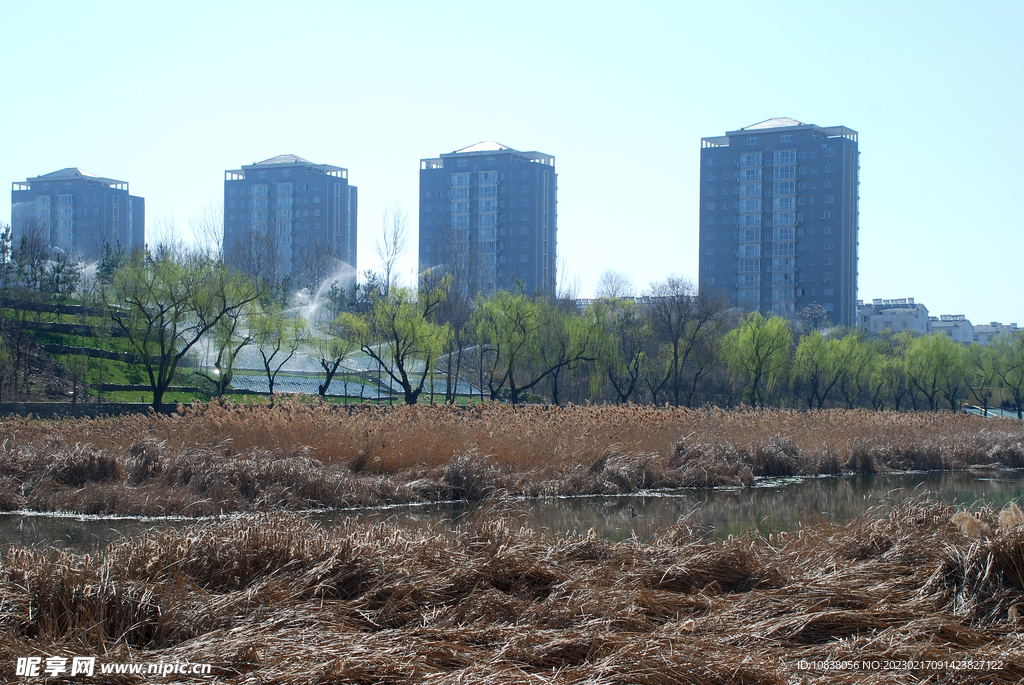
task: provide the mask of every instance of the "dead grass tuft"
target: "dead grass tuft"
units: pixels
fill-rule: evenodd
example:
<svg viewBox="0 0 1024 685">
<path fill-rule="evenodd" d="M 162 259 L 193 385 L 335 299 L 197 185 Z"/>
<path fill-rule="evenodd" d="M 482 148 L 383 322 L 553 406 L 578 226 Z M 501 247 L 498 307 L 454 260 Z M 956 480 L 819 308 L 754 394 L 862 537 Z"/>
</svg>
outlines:
<svg viewBox="0 0 1024 685">
<path fill-rule="evenodd" d="M 951 520 L 954 513 L 947 505 L 910 501 L 891 510 L 873 512 L 845 526 L 808 527 L 795 534 L 745 536 L 719 543 L 698 537 L 682 523 L 663 530 L 650 541 L 607 542 L 591 536 L 548 538 L 511 520 L 484 513 L 454 531 L 408 531 L 386 524 L 343 523 L 329 531 L 290 514 L 252 516 L 123 540 L 94 555 L 10 547 L 0 559 L 0 675 L 11 679 L 16 654 L 95 653 L 104 661 L 204 661 L 214 663 L 225 680 L 285 684 L 319 682 L 759 683 L 906 682 L 966 682 L 954 671 L 858 671 L 854 677 L 830 671 L 798 671 L 798 660 L 998 660 L 1003 666 L 984 671 L 985 682 L 1020 682 L 1024 667 L 1014 623 L 1024 596 L 1021 574 L 1024 532 L 1001 528 L 988 540 L 969 538 Z M 982 509 L 967 515 L 989 523 L 997 513 Z"/>
<path fill-rule="evenodd" d="M 506 492 L 513 495 L 614 494 L 657 488 L 751 485 L 759 477 L 925 469 L 956 469 L 1024 465 L 1024 425 L 955 414 L 852 411 L 737 410 L 599 406 L 565 407 L 346 407 L 285 402 L 273 407 L 216 403 L 183 407 L 177 415 L 43 421 L 9 417 L 0 422 L 0 509 L 68 510 L 91 513 L 194 514 L 409 502 L 435 499 L 480 498 Z"/>
</svg>

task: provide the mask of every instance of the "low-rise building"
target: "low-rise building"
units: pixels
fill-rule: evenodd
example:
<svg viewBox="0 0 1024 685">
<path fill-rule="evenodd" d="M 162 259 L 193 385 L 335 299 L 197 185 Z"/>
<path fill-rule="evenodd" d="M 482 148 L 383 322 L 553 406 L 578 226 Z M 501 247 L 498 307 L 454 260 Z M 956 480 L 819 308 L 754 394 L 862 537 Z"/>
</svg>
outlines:
<svg viewBox="0 0 1024 685">
<path fill-rule="evenodd" d="M 939 332 L 946 335 L 956 342 L 970 344 L 973 340 L 973 334 L 974 328 L 970 321 L 962 314 L 955 315 L 941 315 L 938 317 L 930 317 L 929 322 L 929 328 L 930 332 Z"/>
<path fill-rule="evenodd" d="M 987 345 L 1004 332 L 1015 333 L 1021 330 L 1016 323 L 1006 324 L 1002 324 L 998 322 L 991 322 L 988 324 L 980 324 L 973 327 L 973 341 L 983 345 Z"/>
<path fill-rule="evenodd" d="M 866 304 L 862 301 L 858 301 L 857 327 L 870 335 L 876 335 L 888 330 L 895 332 L 910 331 L 921 335 L 929 333 L 929 317 L 927 308 L 922 303 L 915 303 L 914 298 L 883 299 L 872 299 L 871 304 Z"/>
</svg>

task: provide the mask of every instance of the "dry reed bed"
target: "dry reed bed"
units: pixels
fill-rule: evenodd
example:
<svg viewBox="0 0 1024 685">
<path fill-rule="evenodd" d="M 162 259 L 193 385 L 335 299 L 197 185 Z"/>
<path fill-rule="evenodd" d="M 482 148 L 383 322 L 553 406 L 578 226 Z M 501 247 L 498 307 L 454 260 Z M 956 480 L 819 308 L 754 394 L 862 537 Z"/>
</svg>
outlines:
<svg viewBox="0 0 1024 685">
<path fill-rule="evenodd" d="M 796 535 L 746 536 L 719 543 L 701 538 L 683 523 L 663 530 L 653 541 L 612 543 L 589 536 L 547 539 L 513 521 L 484 513 L 460 529 L 439 534 L 410 531 L 384 524 L 323 529 L 290 514 L 274 514 L 127 539 L 92 557 L 54 550 L 9 548 L 0 561 L 0 676 L 11 678 L 15 657 L 31 654 L 98 654 L 101 661 L 190 661 L 213 663 L 218 681 L 238 683 L 751 683 L 1015 683 L 1024 678 L 1024 637 L 1015 616 L 1024 603 L 1024 517 L 1015 509 L 1000 522 L 991 510 L 957 515 L 946 505 L 910 501 L 882 517 L 873 512 L 841 528 L 815 527 Z M 1002 666 L 972 671 L 919 668 L 883 671 L 800 671 L 798 660 L 993 660 Z"/>
<path fill-rule="evenodd" d="M 981 466 L 1024 467 L 1024 423 L 948 413 L 903 413 L 837 410 L 806 412 L 779 410 L 739 411 L 597 406 L 555 408 L 502 406 L 361 408 L 353 412 L 335 406 L 286 403 L 273 407 L 214 403 L 183 408 L 178 415 L 47 421 L 13 418 L 0 421 L 0 509 L 67 510 L 88 513 L 153 514 L 201 514 L 281 508 L 332 507 L 459 498 L 475 499 L 496 494 L 612 494 L 655 488 L 750 484 L 755 477 L 919 469 L 960 469 Z"/>
</svg>

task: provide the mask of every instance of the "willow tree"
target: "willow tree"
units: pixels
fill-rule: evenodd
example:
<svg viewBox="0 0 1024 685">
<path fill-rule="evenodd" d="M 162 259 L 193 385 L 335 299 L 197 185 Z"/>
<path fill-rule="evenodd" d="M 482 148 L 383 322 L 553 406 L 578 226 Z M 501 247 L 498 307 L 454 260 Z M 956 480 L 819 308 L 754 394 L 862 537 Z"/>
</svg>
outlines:
<svg viewBox="0 0 1024 685">
<path fill-rule="evenodd" d="M 613 388 L 618 404 L 629 402 L 638 386 L 652 333 L 650 321 L 642 307 L 632 298 L 609 297 L 598 301 L 594 306 L 594 314 L 604 328 L 603 345 L 600 355 L 601 362 L 598 366 Z"/>
<path fill-rule="evenodd" d="M 318 385 L 318 394 L 324 398 L 330 386 L 342 363 L 353 354 L 359 345 L 355 338 L 355 330 L 350 327 L 351 318 L 339 313 L 331 322 L 311 328 L 311 334 L 310 345 L 325 374 L 323 382 Z"/>
<path fill-rule="evenodd" d="M 479 297 L 473 319 L 477 334 L 480 358 L 487 359 L 486 381 L 493 401 L 507 388 L 511 403 L 518 403 L 524 393 L 537 387 L 542 381 L 552 380 L 552 401 L 559 402 L 557 380 L 561 371 L 574 369 L 584 362 L 596 361 L 601 345 L 602 330 L 599 319 L 590 312 L 580 313 L 575 310 L 557 306 L 544 297 L 531 298 L 523 294 L 500 291 L 486 299 Z"/>
<path fill-rule="evenodd" d="M 445 280 L 439 288 L 422 289 L 417 297 L 408 289 L 393 283 L 385 291 L 373 295 L 373 308 L 368 314 L 361 316 L 346 313 L 341 315 L 341 323 L 351 337 L 365 354 L 375 361 L 391 380 L 402 388 L 405 404 L 416 404 L 425 384 L 434 360 L 440 355 L 452 334 L 449 325 L 431 322 L 433 311 L 444 299 L 451 280 Z"/>
<path fill-rule="evenodd" d="M 930 410 L 937 410 L 941 399 L 957 389 L 960 384 L 958 376 L 963 374 L 963 348 L 943 333 L 932 334 L 915 338 L 907 350 L 905 357 L 907 375 L 913 386 L 927 398 Z M 956 407 L 956 393 L 949 398 L 952 409 Z"/>
<path fill-rule="evenodd" d="M 729 370 L 738 378 L 745 378 L 748 383 L 748 401 L 751 406 L 764 405 L 764 394 L 771 392 L 779 378 L 783 377 L 789 363 L 792 332 L 789 321 L 780 317 L 765 318 L 757 311 L 743 317 L 737 326 L 724 336 L 723 349 Z"/>
<path fill-rule="evenodd" d="M 174 379 L 179 363 L 200 340 L 226 317 L 230 317 L 259 298 L 260 292 L 250 279 L 227 269 L 220 263 L 176 250 L 161 250 L 156 258 L 140 251 L 135 253 L 115 271 L 107 295 L 112 319 L 147 373 L 153 395 L 153 407 L 158 411 L 162 408 L 164 395 Z"/>
<path fill-rule="evenodd" d="M 995 367 L 997 376 L 1001 382 L 1007 389 L 1013 401 L 1017 414 L 1018 419 L 1022 419 L 1022 408 L 1024 408 L 1024 331 L 1014 331 L 1001 333 L 996 340 Z"/>
<path fill-rule="evenodd" d="M 276 377 L 287 363 L 292 359 L 306 339 L 307 328 L 302 317 L 287 317 L 278 303 L 271 302 L 251 318 L 252 335 L 256 348 L 260 354 L 268 384 L 269 393 L 273 399 Z"/>
</svg>

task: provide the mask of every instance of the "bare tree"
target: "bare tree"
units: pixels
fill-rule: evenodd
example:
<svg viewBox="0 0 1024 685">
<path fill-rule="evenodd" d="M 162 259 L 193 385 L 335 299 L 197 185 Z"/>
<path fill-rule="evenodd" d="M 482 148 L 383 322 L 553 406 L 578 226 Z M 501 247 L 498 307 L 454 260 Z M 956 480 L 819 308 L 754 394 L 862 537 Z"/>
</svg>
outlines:
<svg viewBox="0 0 1024 685">
<path fill-rule="evenodd" d="M 636 296 L 636 287 L 631 277 L 627 274 L 610 269 L 607 269 L 600 274 L 598 281 L 597 297 L 602 298 L 631 298 Z"/>
<path fill-rule="evenodd" d="M 373 250 L 382 262 L 382 267 L 385 295 L 398 281 L 397 262 L 406 252 L 408 248 L 408 218 L 400 203 L 394 202 L 384 208 L 383 213 L 383 230 L 381 235 L 373 239 Z"/>
<path fill-rule="evenodd" d="M 224 219 L 222 207 L 212 201 L 191 217 L 189 221 L 190 228 L 197 250 L 207 258 L 213 261 L 220 261 L 223 257 Z"/>
<path fill-rule="evenodd" d="M 570 300 L 574 301 L 579 298 L 582 287 L 580 276 L 576 273 L 569 277 L 567 263 L 564 257 L 557 272 L 563 276 L 559 281 L 557 287 L 556 299 L 561 300 Z"/>
<path fill-rule="evenodd" d="M 229 265 L 258 280 L 275 285 L 279 279 L 279 263 L 274 236 L 269 232 L 248 231 L 229 246 L 225 246 L 226 251 L 225 258 Z"/>
</svg>

